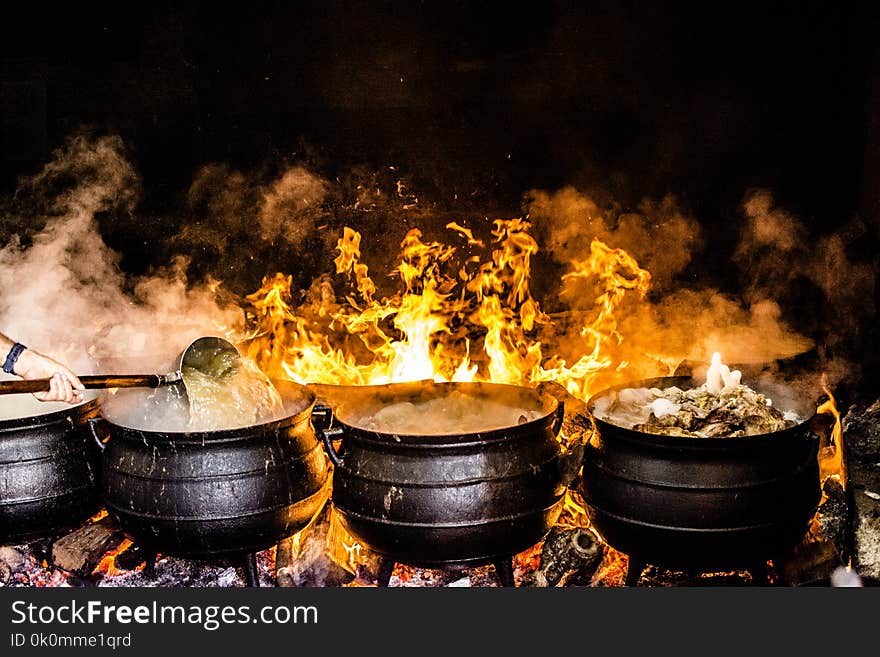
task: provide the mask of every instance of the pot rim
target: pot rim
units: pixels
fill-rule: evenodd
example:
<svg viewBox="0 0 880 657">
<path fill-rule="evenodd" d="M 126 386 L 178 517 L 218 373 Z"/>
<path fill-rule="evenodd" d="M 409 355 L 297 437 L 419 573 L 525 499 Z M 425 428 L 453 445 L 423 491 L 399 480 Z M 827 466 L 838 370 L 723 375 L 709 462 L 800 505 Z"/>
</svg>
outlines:
<svg viewBox="0 0 880 657">
<path fill-rule="evenodd" d="M 82 419 L 100 406 L 99 399 L 95 397 L 77 404 L 72 405 L 68 408 L 41 414 L 0 420 L 0 438 L 4 431 L 26 428 L 34 428 L 54 424 L 69 418 Z"/>
<path fill-rule="evenodd" d="M 627 388 L 648 387 L 669 387 L 679 382 L 694 381 L 690 376 L 667 376 L 632 381 L 608 387 L 590 396 L 587 402 L 587 409 L 597 426 L 601 440 L 622 440 L 664 448 L 692 448 L 735 449 L 752 447 L 756 448 L 786 440 L 802 439 L 802 434 L 805 429 L 810 430 L 810 426 L 818 415 L 815 411 L 796 425 L 779 431 L 745 436 L 729 437 L 722 436 L 710 437 L 673 436 L 639 431 L 609 422 L 593 415 L 593 406 L 598 399 L 614 391 Z M 602 428 L 611 430 L 603 433 Z"/>
<path fill-rule="evenodd" d="M 561 403 L 556 397 L 531 387 L 487 382 L 430 382 L 423 386 L 451 389 L 462 388 L 489 389 L 515 391 L 533 396 L 547 410 L 539 417 L 522 424 L 496 428 L 483 431 L 448 434 L 400 434 L 366 429 L 339 418 L 339 411 L 344 411 L 348 408 L 345 403 L 339 404 L 332 412 L 332 422 L 343 427 L 346 433 L 346 438 L 387 447 L 396 446 L 435 448 L 464 448 L 484 445 L 488 443 L 510 440 L 512 429 L 515 434 L 527 431 L 553 420 L 557 414 Z M 401 389 L 411 389 L 412 383 L 401 383 Z M 384 391 L 398 384 L 390 384 L 382 387 Z"/>
</svg>

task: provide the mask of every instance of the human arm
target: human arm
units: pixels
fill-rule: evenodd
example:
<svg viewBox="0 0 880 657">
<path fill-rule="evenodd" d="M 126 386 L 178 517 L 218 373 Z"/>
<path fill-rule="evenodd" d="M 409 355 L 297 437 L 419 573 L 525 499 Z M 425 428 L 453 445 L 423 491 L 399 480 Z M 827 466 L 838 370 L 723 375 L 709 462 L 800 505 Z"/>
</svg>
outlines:
<svg viewBox="0 0 880 657">
<path fill-rule="evenodd" d="M 75 374 L 63 364 L 33 349 L 26 348 L 20 352 L 11 367 L 12 373 L 26 380 L 39 379 L 45 378 L 50 379 L 50 390 L 33 394 L 40 401 L 63 401 L 69 403 L 77 403 L 82 401 L 84 387 Z M 0 356 L 5 362 L 16 342 L 0 332 Z"/>
</svg>

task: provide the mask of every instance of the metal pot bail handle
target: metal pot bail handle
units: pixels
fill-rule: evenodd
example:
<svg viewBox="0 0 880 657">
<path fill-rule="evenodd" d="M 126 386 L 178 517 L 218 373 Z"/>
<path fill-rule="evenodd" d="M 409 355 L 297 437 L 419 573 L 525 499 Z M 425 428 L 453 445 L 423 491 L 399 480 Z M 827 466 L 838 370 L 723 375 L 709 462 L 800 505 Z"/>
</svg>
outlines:
<svg viewBox="0 0 880 657">
<path fill-rule="evenodd" d="M 564 402 L 561 400 L 559 400 L 552 426 L 553 435 L 557 437 L 562 428 L 563 424 L 565 411 L 564 408 Z"/>
<path fill-rule="evenodd" d="M 320 429 L 315 432 L 321 437 L 325 450 L 331 461 L 335 467 L 342 467 L 343 463 L 341 457 L 334 447 L 332 442 L 334 438 L 341 438 L 343 433 L 343 429 L 336 427 L 338 428 L 332 428 Z"/>
<path fill-rule="evenodd" d="M 311 417 L 311 422 L 313 429 L 317 432 L 329 428 L 332 420 L 332 409 L 328 406 L 317 402 L 313 407 Z"/>
<path fill-rule="evenodd" d="M 96 425 L 102 422 L 104 422 L 103 418 L 96 417 L 94 418 L 90 418 L 86 420 L 90 430 L 90 432 L 95 442 L 102 452 L 106 448 L 106 444 L 98 434 L 96 429 Z"/>
</svg>

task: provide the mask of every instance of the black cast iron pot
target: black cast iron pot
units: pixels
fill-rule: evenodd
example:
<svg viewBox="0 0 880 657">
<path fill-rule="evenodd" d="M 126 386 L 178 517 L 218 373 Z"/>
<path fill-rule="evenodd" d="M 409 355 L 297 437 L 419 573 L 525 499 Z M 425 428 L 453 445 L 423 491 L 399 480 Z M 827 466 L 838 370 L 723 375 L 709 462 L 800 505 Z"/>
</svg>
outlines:
<svg viewBox="0 0 880 657">
<path fill-rule="evenodd" d="M 817 456 L 820 441 L 812 423 L 816 409 L 802 404 L 797 410 L 808 420 L 790 428 L 768 434 L 739 437 L 694 438 L 658 435 L 623 428 L 595 418 L 597 430 L 585 450 L 581 489 L 592 524 L 612 547 L 629 555 L 635 562 L 704 570 L 750 567 L 778 556 L 801 541 L 818 506 L 821 494 Z M 597 399 L 621 388 L 678 386 L 684 390 L 699 384 L 686 377 L 666 377 L 624 384 L 596 394 L 588 406 L 592 410 Z"/>
<path fill-rule="evenodd" d="M 566 452 L 556 438 L 564 411 L 560 402 L 529 388 L 486 383 L 440 383 L 423 385 L 397 384 L 382 387 L 382 393 L 343 403 L 334 410 L 333 427 L 321 432 L 328 453 L 335 466 L 333 477 L 333 503 L 345 528 L 364 545 L 393 561 L 425 566 L 500 562 L 540 541 L 558 519 L 570 469 Z M 522 408 L 540 410 L 540 417 L 522 424 L 475 433 L 431 435 L 428 416 L 424 435 L 400 435 L 358 427 L 359 419 L 387 404 L 427 399 L 457 391 L 489 399 L 506 399 Z M 341 438 L 341 447 L 337 450 L 331 442 Z"/>
<path fill-rule="evenodd" d="M 267 548 L 303 528 L 326 500 L 329 482 L 326 458 L 309 421 L 315 396 L 293 382 L 275 382 L 290 416 L 277 421 L 235 429 L 201 432 L 164 432 L 135 429 L 101 419 L 91 421 L 103 450 L 101 482 L 105 506 L 136 543 L 159 552 L 183 557 L 209 558 L 227 555 L 246 555 Z M 99 435 L 110 434 L 105 443 Z"/>
<path fill-rule="evenodd" d="M 79 525 L 100 509 L 100 496 L 98 488 L 99 456 L 90 438 L 86 422 L 98 415 L 98 403 L 95 399 L 47 413 L 0 421 L 0 545 L 22 543 L 55 535 Z M 41 402 L 32 399 L 35 411 Z M 45 408 L 56 406 L 46 402 Z"/>
</svg>

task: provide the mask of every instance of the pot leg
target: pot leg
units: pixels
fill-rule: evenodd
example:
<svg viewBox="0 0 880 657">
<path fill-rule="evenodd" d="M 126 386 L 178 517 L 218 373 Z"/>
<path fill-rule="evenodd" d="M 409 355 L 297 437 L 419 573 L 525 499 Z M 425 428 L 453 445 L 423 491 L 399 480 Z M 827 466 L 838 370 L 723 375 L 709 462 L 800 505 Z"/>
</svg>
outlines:
<svg viewBox="0 0 880 657">
<path fill-rule="evenodd" d="M 642 560 L 633 557 L 629 557 L 627 572 L 625 580 L 625 586 L 630 587 L 635 587 L 637 586 L 642 573 L 646 565 Z"/>
<path fill-rule="evenodd" d="M 378 587 L 387 588 L 396 562 L 392 559 L 383 557 L 379 561 L 379 566 L 376 578 Z"/>
<path fill-rule="evenodd" d="M 515 587 L 514 571 L 512 557 L 508 558 L 500 559 L 493 562 L 497 575 L 503 587 Z"/>
<path fill-rule="evenodd" d="M 260 582 L 257 569 L 256 558 L 256 554 L 252 552 L 245 554 L 242 561 L 242 566 L 247 587 L 254 588 L 260 588 Z"/>
<path fill-rule="evenodd" d="M 760 562 L 747 569 L 752 579 L 753 586 L 759 586 L 763 587 L 771 585 L 768 576 L 768 572 L 766 563 Z"/>
<path fill-rule="evenodd" d="M 152 580 L 156 579 L 156 562 L 158 555 L 156 551 L 149 550 L 144 553 L 145 557 L 145 564 L 143 572 L 146 577 Z"/>
</svg>

